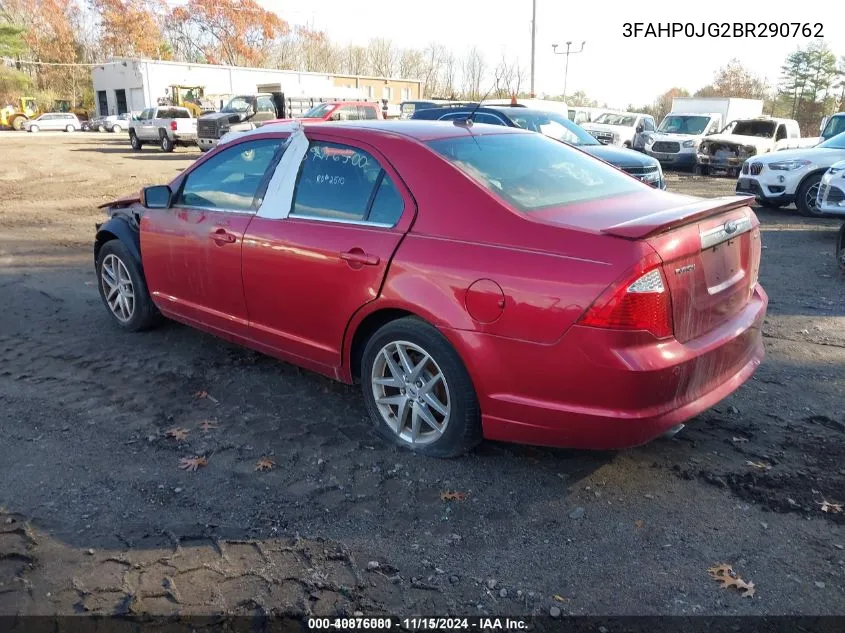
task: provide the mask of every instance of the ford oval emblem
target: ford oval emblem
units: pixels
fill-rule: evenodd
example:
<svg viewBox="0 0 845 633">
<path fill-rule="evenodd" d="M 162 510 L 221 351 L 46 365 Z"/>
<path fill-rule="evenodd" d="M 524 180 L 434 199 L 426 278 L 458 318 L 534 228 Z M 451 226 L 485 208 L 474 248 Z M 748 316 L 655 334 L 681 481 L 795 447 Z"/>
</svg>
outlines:
<svg viewBox="0 0 845 633">
<path fill-rule="evenodd" d="M 726 234 L 730 235 L 734 233 L 738 230 L 738 223 L 736 220 L 732 220 L 724 224 L 724 230 Z"/>
</svg>

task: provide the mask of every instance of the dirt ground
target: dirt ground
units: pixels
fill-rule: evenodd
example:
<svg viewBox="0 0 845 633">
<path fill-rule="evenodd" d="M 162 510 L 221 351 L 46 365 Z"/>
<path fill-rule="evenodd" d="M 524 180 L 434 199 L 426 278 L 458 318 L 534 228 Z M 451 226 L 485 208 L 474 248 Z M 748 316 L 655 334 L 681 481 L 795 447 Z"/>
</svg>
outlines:
<svg viewBox="0 0 845 633">
<path fill-rule="evenodd" d="M 174 323 L 135 336 L 118 331 L 99 302 L 92 262 L 93 225 L 103 217 L 96 205 L 147 184 L 166 182 L 199 155 L 196 150 L 130 152 L 126 138 L 109 135 L 0 133 L 0 457 L 0 614 L 250 611 L 257 606 L 278 613 L 508 614 L 844 614 L 845 604 L 845 515 L 823 502 L 845 503 L 845 284 L 833 259 L 836 223 L 802 218 L 794 210 L 760 211 L 764 244 L 761 280 L 772 300 L 764 332 L 767 357 L 756 376 L 731 397 L 691 422 L 678 436 L 629 451 L 602 454 L 485 443 L 468 457 L 445 461 L 423 458 L 384 445 L 372 431 L 357 391 Z M 669 174 L 669 189 L 705 196 L 732 194 L 733 180 Z M 749 600 L 709 579 L 707 568 L 727 562 L 757 590 Z M 179 470 L 180 457 L 208 456 L 208 466 L 193 473 Z M 444 490 L 467 493 L 463 501 L 441 501 Z M 277 464 L 267 473 L 254 470 L 262 456 Z M 189 430 L 182 442 L 166 435 L 173 426 Z"/>
</svg>

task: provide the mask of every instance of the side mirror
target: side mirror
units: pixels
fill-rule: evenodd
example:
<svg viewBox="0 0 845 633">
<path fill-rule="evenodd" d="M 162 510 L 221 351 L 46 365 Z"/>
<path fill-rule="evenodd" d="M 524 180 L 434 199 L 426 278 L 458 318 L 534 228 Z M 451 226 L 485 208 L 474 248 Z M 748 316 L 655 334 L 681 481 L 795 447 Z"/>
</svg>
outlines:
<svg viewBox="0 0 845 633">
<path fill-rule="evenodd" d="M 642 133 L 644 130 L 644 126 L 643 124 L 639 124 L 636 128 L 636 132 L 638 133 Z"/>
<path fill-rule="evenodd" d="M 171 207 L 172 196 L 172 192 L 168 185 L 158 185 L 143 188 L 141 194 L 141 203 L 145 208 L 154 209 L 162 209 Z"/>
</svg>

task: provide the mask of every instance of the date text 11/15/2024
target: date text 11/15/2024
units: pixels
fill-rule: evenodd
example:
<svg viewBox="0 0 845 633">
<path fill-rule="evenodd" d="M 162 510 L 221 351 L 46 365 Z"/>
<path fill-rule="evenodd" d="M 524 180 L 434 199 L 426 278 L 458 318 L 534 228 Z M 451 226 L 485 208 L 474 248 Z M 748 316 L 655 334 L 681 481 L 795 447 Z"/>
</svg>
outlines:
<svg viewBox="0 0 845 633">
<path fill-rule="evenodd" d="M 414 631 L 513 631 L 526 630 L 528 626 L 528 619 L 514 617 L 485 617 L 481 616 L 465 617 L 383 617 L 347 617 L 329 618 L 311 617 L 307 619 L 307 628 L 312 631 L 384 631 L 392 629 Z"/>
</svg>

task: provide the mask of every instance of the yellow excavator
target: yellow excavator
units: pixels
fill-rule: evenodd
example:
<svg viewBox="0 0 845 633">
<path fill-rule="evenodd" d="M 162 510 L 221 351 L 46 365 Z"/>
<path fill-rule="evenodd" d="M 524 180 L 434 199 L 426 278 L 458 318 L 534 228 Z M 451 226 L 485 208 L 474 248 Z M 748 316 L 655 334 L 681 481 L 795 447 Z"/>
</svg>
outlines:
<svg viewBox="0 0 845 633">
<path fill-rule="evenodd" d="M 22 97 L 19 104 L 10 104 L 0 110 L 0 127 L 9 127 L 15 130 L 19 130 L 23 129 L 24 122 L 35 117 L 39 113 L 35 98 L 29 97 Z"/>
<path fill-rule="evenodd" d="M 198 86 L 191 86 L 173 85 L 169 87 L 171 105 L 187 108 L 191 113 L 193 117 L 198 118 L 204 111 L 201 102 L 204 96 L 204 87 Z"/>
</svg>

